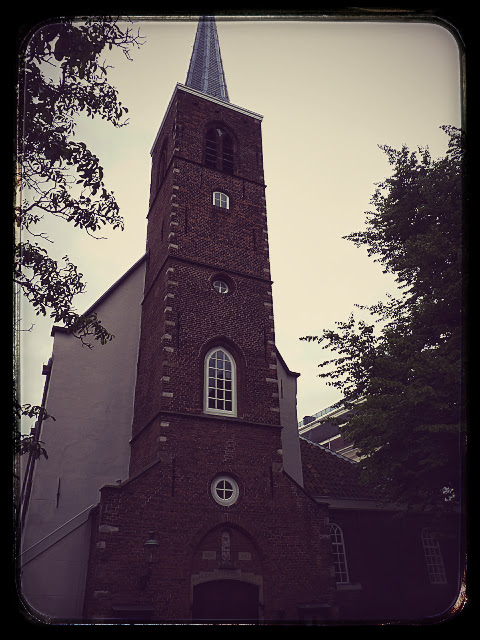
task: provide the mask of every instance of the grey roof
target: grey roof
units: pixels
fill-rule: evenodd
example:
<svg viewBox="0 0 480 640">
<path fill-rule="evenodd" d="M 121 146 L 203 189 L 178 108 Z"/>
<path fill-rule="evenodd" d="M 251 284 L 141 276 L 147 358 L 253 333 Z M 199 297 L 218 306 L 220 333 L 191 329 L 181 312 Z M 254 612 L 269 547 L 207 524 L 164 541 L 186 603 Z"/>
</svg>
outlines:
<svg viewBox="0 0 480 640">
<path fill-rule="evenodd" d="M 330 422 L 326 422 L 313 427 L 312 429 L 302 433 L 302 436 L 309 440 L 313 442 L 322 442 L 322 441 L 335 436 L 340 435 L 340 429 L 338 425 Z"/>
<path fill-rule="evenodd" d="M 198 25 L 186 81 L 186 86 L 225 101 L 229 103 L 229 98 L 223 68 L 215 20 L 213 16 L 202 16 L 199 21 Z"/>
<path fill-rule="evenodd" d="M 372 486 L 361 481 L 361 475 L 362 466 L 357 462 L 327 448 L 319 444 L 311 442 L 300 436 L 300 446 L 303 472 L 304 488 L 311 495 L 317 498 L 327 498 L 369 500 L 381 500 L 381 494 Z"/>
</svg>

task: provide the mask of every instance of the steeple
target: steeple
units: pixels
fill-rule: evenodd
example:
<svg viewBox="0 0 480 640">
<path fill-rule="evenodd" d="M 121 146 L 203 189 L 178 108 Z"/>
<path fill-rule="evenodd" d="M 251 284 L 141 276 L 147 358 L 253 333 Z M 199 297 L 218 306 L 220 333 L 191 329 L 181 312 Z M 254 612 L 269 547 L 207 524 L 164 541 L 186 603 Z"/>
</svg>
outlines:
<svg viewBox="0 0 480 640">
<path fill-rule="evenodd" d="M 229 98 L 223 68 L 215 20 L 213 16 L 202 16 L 199 21 L 186 81 L 187 86 L 225 101 L 229 103 Z"/>
</svg>

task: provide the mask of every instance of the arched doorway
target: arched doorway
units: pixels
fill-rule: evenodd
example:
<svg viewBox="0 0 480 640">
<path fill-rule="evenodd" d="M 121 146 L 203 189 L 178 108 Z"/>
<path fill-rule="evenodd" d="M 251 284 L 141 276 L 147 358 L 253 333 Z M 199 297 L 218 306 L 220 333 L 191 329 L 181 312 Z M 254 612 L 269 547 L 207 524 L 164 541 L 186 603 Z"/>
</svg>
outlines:
<svg viewBox="0 0 480 640">
<path fill-rule="evenodd" d="M 225 580 L 213 580 L 197 584 L 193 589 L 192 619 L 209 621 L 232 620 L 259 621 L 259 587 L 255 584 L 238 580 L 223 579 Z"/>
</svg>

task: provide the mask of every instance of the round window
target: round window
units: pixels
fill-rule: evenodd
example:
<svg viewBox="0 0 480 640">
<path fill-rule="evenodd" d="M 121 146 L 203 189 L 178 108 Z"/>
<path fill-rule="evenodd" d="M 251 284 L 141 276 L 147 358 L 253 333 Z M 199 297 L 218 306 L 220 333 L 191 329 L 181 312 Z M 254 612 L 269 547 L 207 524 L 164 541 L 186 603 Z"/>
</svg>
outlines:
<svg viewBox="0 0 480 640">
<path fill-rule="evenodd" d="M 217 279 L 218 280 L 214 280 L 213 284 L 213 288 L 219 293 L 224 294 L 228 293 L 229 289 L 227 284 L 225 281 Z"/>
<path fill-rule="evenodd" d="M 229 506 L 235 503 L 238 498 L 239 492 L 238 485 L 234 479 L 229 476 L 222 476 L 215 477 L 211 485 L 212 496 L 219 505 Z"/>
</svg>

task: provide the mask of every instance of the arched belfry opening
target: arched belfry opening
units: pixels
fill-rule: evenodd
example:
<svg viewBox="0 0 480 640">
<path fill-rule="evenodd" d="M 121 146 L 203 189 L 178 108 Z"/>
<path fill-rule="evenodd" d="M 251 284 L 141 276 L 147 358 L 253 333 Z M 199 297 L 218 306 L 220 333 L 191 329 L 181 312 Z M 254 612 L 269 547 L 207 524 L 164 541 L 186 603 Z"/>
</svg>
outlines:
<svg viewBox="0 0 480 640">
<path fill-rule="evenodd" d="M 208 127 L 205 136 L 205 165 L 210 168 L 216 169 L 225 173 L 230 174 L 234 174 L 234 139 L 232 134 L 222 125 L 213 125 Z"/>
</svg>

